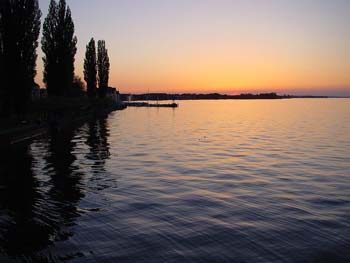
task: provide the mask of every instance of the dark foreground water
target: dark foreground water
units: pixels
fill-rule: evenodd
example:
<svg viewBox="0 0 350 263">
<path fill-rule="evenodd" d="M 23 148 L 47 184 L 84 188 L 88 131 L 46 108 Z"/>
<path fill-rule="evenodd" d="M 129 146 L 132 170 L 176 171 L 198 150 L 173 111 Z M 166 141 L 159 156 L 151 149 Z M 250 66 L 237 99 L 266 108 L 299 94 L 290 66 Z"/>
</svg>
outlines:
<svg viewBox="0 0 350 263">
<path fill-rule="evenodd" d="M 110 114 L 108 118 L 90 121 L 52 135 L 7 149 L 1 148 L 0 169 L 0 262 L 215 262 L 350 262 L 350 99 L 295 99 L 291 100 L 243 101 L 181 101 L 179 109 L 132 108 Z"/>
</svg>

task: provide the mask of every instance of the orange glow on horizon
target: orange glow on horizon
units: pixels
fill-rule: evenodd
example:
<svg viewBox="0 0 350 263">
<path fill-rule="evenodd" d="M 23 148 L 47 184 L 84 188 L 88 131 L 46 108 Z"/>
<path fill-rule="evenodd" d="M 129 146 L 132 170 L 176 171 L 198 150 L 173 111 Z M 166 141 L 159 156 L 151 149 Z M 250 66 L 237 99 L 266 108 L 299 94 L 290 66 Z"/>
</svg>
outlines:
<svg viewBox="0 0 350 263">
<path fill-rule="evenodd" d="M 147 57 L 135 58 L 129 62 L 125 63 L 112 64 L 110 80 L 111 85 L 120 88 L 121 92 L 130 93 L 163 92 L 171 93 L 180 92 L 199 92 L 206 93 L 210 92 L 233 93 L 239 93 L 253 91 L 277 91 L 282 94 L 285 90 L 296 91 L 308 88 L 308 89 L 323 90 L 334 87 L 344 87 L 350 91 L 350 59 L 347 61 L 341 58 L 338 53 L 316 54 L 311 57 L 303 54 L 309 51 L 302 47 L 295 47 L 285 50 L 270 46 L 260 46 L 239 44 L 235 46 L 215 42 L 200 46 L 186 47 L 180 46 L 175 50 L 165 50 L 161 57 L 159 54 L 151 54 Z"/>
<path fill-rule="evenodd" d="M 89 1 L 83 10 L 79 1 L 69 1 L 75 23 L 78 45 L 75 64 L 75 71 L 78 76 L 83 77 L 83 63 L 86 44 L 92 37 L 106 40 L 111 65 L 109 85 L 117 88 L 123 93 L 142 93 L 153 92 L 176 93 L 204 93 L 215 92 L 233 94 L 248 92 L 265 92 L 292 93 L 305 92 L 316 95 L 320 93 L 350 94 L 350 43 L 348 11 L 349 3 L 341 1 L 327 1 L 317 4 L 312 2 L 296 1 L 169 1 L 154 0 L 151 5 L 148 1 L 109 1 L 108 7 L 99 1 Z M 42 86 L 42 53 L 39 49 L 37 82 Z M 91 16 L 87 10 L 96 10 L 96 18 L 92 24 Z M 47 10 L 49 1 L 41 0 L 43 11 Z"/>
</svg>

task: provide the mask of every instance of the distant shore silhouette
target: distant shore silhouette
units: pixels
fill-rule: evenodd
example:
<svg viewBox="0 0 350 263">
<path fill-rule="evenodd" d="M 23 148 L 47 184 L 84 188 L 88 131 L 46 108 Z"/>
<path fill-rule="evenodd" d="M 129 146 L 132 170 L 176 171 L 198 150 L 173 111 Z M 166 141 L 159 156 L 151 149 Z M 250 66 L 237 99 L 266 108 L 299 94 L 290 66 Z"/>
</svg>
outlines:
<svg viewBox="0 0 350 263">
<path fill-rule="evenodd" d="M 279 99 L 302 98 L 328 98 L 328 96 L 317 96 L 307 95 L 303 96 L 289 95 L 279 95 L 274 92 L 269 93 L 264 93 L 256 94 L 246 93 L 238 95 L 233 95 L 214 93 L 203 94 L 191 93 L 174 94 L 162 93 L 156 93 L 134 94 L 121 94 L 121 99 L 124 101 L 130 100 L 131 101 L 160 100 L 206 100 L 229 99 Z"/>
</svg>

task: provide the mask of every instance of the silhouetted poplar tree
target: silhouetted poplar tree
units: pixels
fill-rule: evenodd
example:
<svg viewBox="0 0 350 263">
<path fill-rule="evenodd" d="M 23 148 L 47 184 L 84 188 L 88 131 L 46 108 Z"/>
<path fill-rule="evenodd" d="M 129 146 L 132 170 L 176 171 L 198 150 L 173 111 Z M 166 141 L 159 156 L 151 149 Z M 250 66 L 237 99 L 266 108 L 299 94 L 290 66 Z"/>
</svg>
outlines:
<svg viewBox="0 0 350 263">
<path fill-rule="evenodd" d="M 77 49 L 76 47 L 77 39 L 74 35 L 74 24 L 71 15 L 70 8 L 66 6 L 66 0 L 60 0 L 58 5 L 55 0 L 51 0 L 47 17 L 45 19 L 43 27 L 42 48 L 45 55 L 43 59 L 44 65 L 44 81 L 46 85 L 49 96 L 61 96 L 68 95 L 73 83 L 74 75 L 74 59 Z"/>
<path fill-rule="evenodd" d="M 87 91 L 88 97 L 92 98 L 96 97 L 97 81 L 97 73 L 96 48 L 94 39 L 92 38 L 86 47 L 86 50 L 84 64 L 84 80 L 86 81 L 87 87 Z"/>
<path fill-rule="evenodd" d="M 107 92 L 109 77 L 109 73 L 110 65 L 109 61 L 108 52 L 105 46 L 105 41 L 103 40 L 99 40 L 98 43 L 98 55 L 97 53 L 98 60 L 97 58 L 98 72 L 99 92 L 100 97 L 105 97 Z"/>
<path fill-rule="evenodd" d="M 0 115 L 2 115 L 4 110 L 3 107 L 4 107 L 5 93 L 5 89 L 4 70 L 4 66 L 3 43 L 3 19 L 3 10 L 4 2 L 2 1 L 0 1 L 0 80 L 2 81 L 2 85 L 0 87 Z"/>
<path fill-rule="evenodd" d="M 0 65 L 1 89 L 0 94 L 2 101 L 0 104 L 2 107 L 1 112 L 7 114 L 11 113 L 14 109 L 18 113 L 23 113 L 31 96 L 31 92 L 34 85 L 34 80 L 36 73 L 36 60 L 37 58 L 36 49 L 38 45 L 38 38 L 40 30 L 40 20 L 41 14 L 39 7 L 38 0 L 0 0 Z"/>
</svg>

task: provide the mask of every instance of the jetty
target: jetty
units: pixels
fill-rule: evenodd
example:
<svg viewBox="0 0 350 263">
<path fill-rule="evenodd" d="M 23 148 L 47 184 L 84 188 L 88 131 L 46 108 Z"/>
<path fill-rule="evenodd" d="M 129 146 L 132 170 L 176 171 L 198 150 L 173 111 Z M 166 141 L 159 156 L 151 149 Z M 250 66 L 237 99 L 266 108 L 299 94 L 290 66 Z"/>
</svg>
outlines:
<svg viewBox="0 0 350 263">
<path fill-rule="evenodd" d="M 174 102 L 175 103 L 157 103 L 139 102 L 124 102 L 124 104 L 128 107 L 161 107 L 174 108 L 178 107 L 178 104 Z"/>
</svg>

